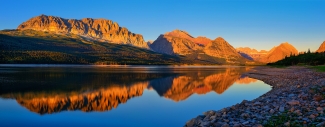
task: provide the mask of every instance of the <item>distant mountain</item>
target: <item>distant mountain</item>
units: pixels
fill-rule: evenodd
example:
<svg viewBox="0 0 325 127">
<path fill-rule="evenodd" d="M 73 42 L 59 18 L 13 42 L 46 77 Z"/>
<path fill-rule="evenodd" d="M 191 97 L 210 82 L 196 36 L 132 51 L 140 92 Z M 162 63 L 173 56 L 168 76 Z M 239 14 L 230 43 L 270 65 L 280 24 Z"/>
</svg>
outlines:
<svg viewBox="0 0 325 127">
<path fill-rule="evenodd" d="M 181 55 L 193 60 L 208 61 L 213 63 L 226 64 L 224 63 L 231 64 L 244 64 L 250 61 L 243 57 L 226 41 L 223 38 L 219 37 L 214 40 L 211 40 L 205 37 L 201 37 L 195 38 L 185 31 L 179 30 L 174 30 L 174 31 L 163 34 L 158 37 L 150 46 L 152 50 L 161 53 L 172 55 Z"/>
<path fill-rule="evenodd" d="M 284 58 L 287 56 L 288 58 L 291 54 L 294 55 L 294 54 L 297 55 L 298 53 L 298 52 L 296 48 L 287 42 L 283 43 L 280 44 L 280 45 L 273 48 L 268 52 L 266 56 L 261 59 L 262 62 L 268 63 L 275 62 Z"/>
<path fill-rule="evenodd" d="M 324 52 L 325 50 L 325 41 L 324 41 L 316 52 Z"/>
<path fill-rule="evenodd" d="M 101 41 L 119 44 L 125 44 L 143 48 L 149 49 L 148 45 L 144 40 L 142 35 L 138 34 L 131 33 L 128 29 L 124 27 L 120 27 L 117 23 L 110 20 L 104 19 L 99 19 L 85 18 L 80 20 L 74 19 L 67 19 L 59 17 L 53 16 L 39 15 L 41 16 L 34 17 L 23 23 L 18 26 L 17 30 L 25 30 L 29 29 L 39 31 L 44 31 L 67 34 L 67 33 L 79 35 L 93 39 L 97 41 Z"/>
<path fill-rule="evenodd" d="M 235 49 L 244 57 L 251 60 L 257 61 L 261 61 L 262 58 L 266 57 L 267 53 L 269 53 L 265 50 L 257 51 L 257 50 L 252 48 L 252 49 L 248 47 L 240 47 Z"/>
</svg>

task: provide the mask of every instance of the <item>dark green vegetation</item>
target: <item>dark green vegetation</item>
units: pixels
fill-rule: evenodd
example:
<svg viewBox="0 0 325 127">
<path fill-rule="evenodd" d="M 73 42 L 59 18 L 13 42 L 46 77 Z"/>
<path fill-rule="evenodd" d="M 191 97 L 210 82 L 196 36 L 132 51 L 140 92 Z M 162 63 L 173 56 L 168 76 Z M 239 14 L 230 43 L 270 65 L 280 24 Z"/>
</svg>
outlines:
<svg viewBox="0 0 325 127">
<path fill-rule="evenodd" d="M 312 68 L 319 72 L 325 72 L 325 65 L 323 66 L 314 66 L 310 67 Z"/>
<path fill-rule="evenodd" d="M 316 125 L 314 124 L 308 124 L 310 125 L 304 124 L 305 123 L 298 120 L 298 115 L 294 113 L 286 111 L 282 113 L 278 115 L 271 116 L 271 117 L 264 126 L 265 127 L 302 127 L 306 126 L 311 127 L 316 127 Z"/>
<path fill-rule="evenodd" d="M 283 66 L 300 65 L 310 65 L 314 66 L 319 65 L 324 65 L 325 63 L 325 52 L 319 53 L 318 52 L 314 53 L 307 52 L 307 53 L 296 55 L 298 56 L 292 55 L 290 57 L 286 57 L 283 59 L 273 63 L 269 63 L 266 65 L 277 66 Z"/>
<path fill-rule="evenodd" d="M 27 30 L 23 31 L 9 30 L 0 31 L 0 63 L 5 64 L 13 63 L 30 64 L 114 64 L 162 64 L 166 65 L 171 64 L 190 64 L 194 63 L 209 64 L 209 62 L 203 61 L 195 61 L 189 60 L 183 57 L 174 56 L 156 53 L 152 51 L 131 46 L 125 45 L 113 44 L 111 43 L 94 41 L 90 39 L 76 35 L 70 34 L 67 35 L 63 34 L 57 34 L 46 32 Z"/>
</svg>

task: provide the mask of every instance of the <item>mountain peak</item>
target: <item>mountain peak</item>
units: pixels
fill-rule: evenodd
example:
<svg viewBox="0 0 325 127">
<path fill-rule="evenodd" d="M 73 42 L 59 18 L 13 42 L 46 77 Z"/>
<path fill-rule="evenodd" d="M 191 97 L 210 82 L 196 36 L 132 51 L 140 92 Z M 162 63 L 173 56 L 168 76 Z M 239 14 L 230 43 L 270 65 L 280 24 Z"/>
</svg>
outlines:
<svg viewBox="0 0 325 127">
<path fill-rule="evenodd" d="M 325 41 L 324 41 L 316 52 L 324 52 L 325 50 Z"/>
<path fill-rule="evenodd" d="M 220 42 L 220 41 L 224 42 L 225 40 L 225 39 L 221 37 L 217 37 L 214 41 L 216 41 Z"/>
<path fill-rule="evenodd" d="M 278 46 L 275 48 L 283 47 L 281 48 L 286 48 L 286 49 L 294 51 L 292 50 L 296 50 L 294 46 L 287 42 L 283 42 L 285 43 L 282 43 Z"/>
<path fill-rule="evenodd" d="M 284 58 L 287 56 L 290 56 L 292 54 L 298 54 L 298 52 L 296 48 L 294 46 L 287 42 L 283 43 L 279 44 L 281 45 L 275 47 L 271 49 L 267 55 L 263 60 L 263 62 L 269 63 L 270 62 L 275 62 Z"/>
<path fill-rule="evenodd" d="M 291 45 L 291 44 L 287 42 L 284 42 L 279 45 Z"/>
<path fill-rule="evenodd" d="M 166 32 L 169 33 L 183 33 L 187 34 L 189 33 L 183 30 L 176 29 L 170 32 Z"/>
<path fill-rule="evenodd" d="M 177 30 L 174 30 L 170 32 L 166 32 L 164 35 L 176 37 L 188 39 L 193 39 L 193 37 L 187 32 L 183 30 L 175 29 Z"/>
</svg>

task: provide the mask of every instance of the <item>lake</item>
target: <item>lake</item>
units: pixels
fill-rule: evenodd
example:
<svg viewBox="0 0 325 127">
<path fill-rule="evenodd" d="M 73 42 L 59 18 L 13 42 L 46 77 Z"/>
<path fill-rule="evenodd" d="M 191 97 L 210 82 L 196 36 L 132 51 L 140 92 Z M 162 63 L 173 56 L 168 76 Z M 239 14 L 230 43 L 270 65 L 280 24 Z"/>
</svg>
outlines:
<svg viewBox="0 0 325 127">
<path fill-rule="evenodd" d="M 241 75 L 254 67 L 220 66 L 98 66 L 76 65 L 0 65 L 0 112 L 1 126 L 101 126 L 124 127 L 172 127 L 183 126 L 189 120 L 209 110 L 217 110 L 239 103 L 243 100 L 252 100 L 271 90 L 270 86 L 261 81 L 247 77 Z"/>
</svg>

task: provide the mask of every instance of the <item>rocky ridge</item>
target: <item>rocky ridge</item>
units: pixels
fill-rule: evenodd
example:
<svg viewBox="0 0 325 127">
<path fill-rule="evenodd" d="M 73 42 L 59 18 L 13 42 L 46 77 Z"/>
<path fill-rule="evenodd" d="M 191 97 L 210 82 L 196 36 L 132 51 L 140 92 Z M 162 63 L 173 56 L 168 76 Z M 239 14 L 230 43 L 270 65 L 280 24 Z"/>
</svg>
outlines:
<svg viewBox="0 0 325 127">
<path fill-rule="evenodd" d="M 32 18 L 25 22 L 19 25 L 17 29 L 20 30 L 25 30 L 30 29 L 40 31 L 45 31 L 57 33 L 62 34 L 75 34 L 83 36 L 88 38 L 106 42 L 121 44 L 125 44 L 148 49 L 149 47 L 147 43 L 144 40 L 142 35 L 138 34 L 131 33 L 128 29 L 124 27 L 120 27 L 117 23 L 110 20 L 104 19 L 99 19 L 85 18 L 80 20 L 74 19 L 67 19 L 59 17 L 53 16 L 41 15 Z"/>
</svg>

